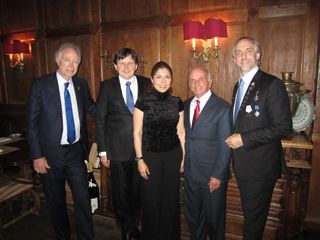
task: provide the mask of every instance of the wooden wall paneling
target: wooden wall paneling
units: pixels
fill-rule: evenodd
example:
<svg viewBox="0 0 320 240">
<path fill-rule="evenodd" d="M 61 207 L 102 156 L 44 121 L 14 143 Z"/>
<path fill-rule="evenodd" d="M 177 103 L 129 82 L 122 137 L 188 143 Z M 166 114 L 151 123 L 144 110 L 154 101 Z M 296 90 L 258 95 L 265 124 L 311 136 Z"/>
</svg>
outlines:
<svg viewBox="0 0 320 240">
<path fill-rule="evenodd" d="M 158 15 L 160 12 L 160 4 L 161 0 L 156 0 L 152 1 L 148 0 L 137 0 L 133 1 L 121 0 L 113 1 L 115 0 L 102 0 L 101 3 L 101 14 L 102 22 L 113 21 L 120 21 L 148 17 Z"/>
<path fill-rule="evenodd" d="M 167 61 L 173 69 L 173 78 L 172 87 L 174 91 L 172 95 L 180 96 L 182 100 L 186 100 L 191 94 L 189 90 L 188 81 L 188 75 L 190 66 L 189 61 L 189 46 L 183 42 L 183 31 L 182 26 L 171 26 L 167 29 L 168 33 L 167 38 L 168 38 L 167 47 L 168 58 Z"/>
<path fill-rule="evenodd" d="M 172 0 L 171 2 L 171 6 L 172 14 L 182 14 L 187 13 L 202 12 L 215 11 L 225 9 L 233 9 L 246 7 L 247 1 L 248 0 L 214 0 L 216 1 L 208 0 L 199 0 L 195 1 L 191 0 Z"/>
<path fill-rule="evenodd" d="M 5 75 L 5 71 L 4 60 L 5 56 L 3 52 L 3 45 L 4 44 L 0 43 L 1 48 L 0 51 L 1 56 L 0 59 L 0 104 L 2 104 L 6 103 L 6 98 L 7 100 L 6 94 Z"/>
<path fill-rule="evenodd" d="M 38 7 L 37 9 L 38 0 L 20 1 L 22 0 L 1 0 L 1 20 L 3 32 L 8 33 L 15 32 L 28 31 L 33 30 L 39 27 L 40 25 L 38 17 Z"/>
<path fill-rule="evenodd" d="M 317 55 L 318 21 L 318 14 L 314 12 L 312 4 L 304 3 L 299 4 L 293 4 L 277 6 L 262 7 L 259 9 L 260 27 L 261 31 L 260 36 L 262 47 L 262 68 L 271 73 L 281 78 L 281 72 L 286 71 L 290 71 L 294 72 L 293 78 L 298 81 L 304 84 L 303 88 L 311 90 L 311 95 L 314 96 L 314 81 L 316 70 L 315 64 Z"/>
<path fill-rule="evenodd" d="M 301 17 L 285 17 L 273 19 L 263 19 L 261 26 L 262 31 L 260 40 L 261 42 L 262 50 L 261 63 L 262 69 L 269 73 L 277 76 L 281 79 L 281 72 L 294 72 L 293 78 L 297 81 L 301 82 L 305 81 L 301 77 L 300 68 L 300 64 L 302 60 L 303 44 L 303 40 L 302 35 L 304 18 L 300 16 Z"/>
<path fill-rule="evenodd" d="M 78 26 L 86 26 L 95 23 L 99 23 L 100 19 L 99 9 L 98 5 L 97 5 L 99 1 L 93 0 L 88 1 L 88 0 L 43 0 L 43 8 L 45 19 L 45 23 L 46 29 L 59 29 L 74 28 Z"/>
</svg>

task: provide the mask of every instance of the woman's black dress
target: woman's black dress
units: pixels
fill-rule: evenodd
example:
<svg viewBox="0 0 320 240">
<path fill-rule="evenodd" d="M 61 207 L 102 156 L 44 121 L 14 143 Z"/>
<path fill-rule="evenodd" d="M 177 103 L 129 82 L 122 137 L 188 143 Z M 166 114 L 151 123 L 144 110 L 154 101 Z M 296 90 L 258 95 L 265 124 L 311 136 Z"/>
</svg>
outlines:
<svg viewBox="0 0 320 240">
<path fill-rule="evenodd" d="M 183 103 L 179 97 L 175 97 L 170 94 L 170 90 L 162 94 L 154 89 L 149 94 L 144 96 L 138 100 L 135 107 L 144 112 L 142 144 L 144 160 L 150 170 L 149 180 L 143 180 L 142 185 L 142 236 L 143 240 L 176 240 L 180 239 L 180 220 L 179 203 L 180 165 L 182 158 L 182 151 L 179 139 L 177 133 L 177 124 L 179 120 L 179 114 L 183 109 Z"/>
</svg>

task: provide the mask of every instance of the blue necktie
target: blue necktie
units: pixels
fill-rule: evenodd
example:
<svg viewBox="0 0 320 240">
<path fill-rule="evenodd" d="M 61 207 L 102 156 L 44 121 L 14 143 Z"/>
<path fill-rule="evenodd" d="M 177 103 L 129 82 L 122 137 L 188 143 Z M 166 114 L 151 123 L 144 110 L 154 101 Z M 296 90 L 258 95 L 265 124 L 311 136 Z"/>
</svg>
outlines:
<svg viewBox="0 0 320 240">
<path fill-rule="evenodd" d="M 65 102 L 66 117 L 67 125 L 67 140 L 69 144 L 72 144 L 75 140 L 75 127 L 73 115 L 71 99 L 70 94 L 68 90 L 69 82 L 64 84 L 65 86 L 64 94 Z"/>
<path fill-rule="evenodd" d="M 236 99 L 235 103 L 235 107 L 233 119 L 233 124 L 235 125 L 237 118 L 240 108 L 242 100 L 242 98 L 244 87 L 244 82 L 241 78 L 240 80 L 239 87 L 238 87 Z"/>
<path fill-rule="evenodd" d="M 131 113 L 133 113 L 134 107 L 134 101 L 132 92 L 130 88 L 131 83 L 132 82 L 128 81 L 126 83 L 126 100 L 127 106 Z"/>
</svg>

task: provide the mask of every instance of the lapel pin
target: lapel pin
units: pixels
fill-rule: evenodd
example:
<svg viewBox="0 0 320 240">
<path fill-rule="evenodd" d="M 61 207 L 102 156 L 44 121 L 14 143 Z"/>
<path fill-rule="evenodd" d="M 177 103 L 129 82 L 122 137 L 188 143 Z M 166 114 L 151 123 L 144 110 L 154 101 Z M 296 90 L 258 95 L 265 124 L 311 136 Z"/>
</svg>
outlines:
<svg viewBox="0 0 320 240">
<path fill-rule="evenodd" d="M 255 101 L 258 101 L 259 100 L 258 93 L 259 95 L 259 91 L 256 91 L 254 98 Z"/>
<path fill-rule="evenodd" d="M 251 105 L 247 105 L 246 108 L 246 112 L 248 113 L 252 112 L 252 108 Z"/>
<path fill-rule="evenodd" d="M 260 114 L 259 109 L 260 109 L 259 105 L 255 105 L 255 111 L 254 115 L 257 117 L 259 117 Z"/>
</svg>

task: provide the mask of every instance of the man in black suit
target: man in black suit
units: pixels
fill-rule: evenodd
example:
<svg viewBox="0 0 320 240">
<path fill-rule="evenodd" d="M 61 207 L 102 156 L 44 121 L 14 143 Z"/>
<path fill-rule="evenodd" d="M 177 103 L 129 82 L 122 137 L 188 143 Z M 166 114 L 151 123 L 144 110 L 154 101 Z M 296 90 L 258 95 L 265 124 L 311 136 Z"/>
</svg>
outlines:
<svg viewBox="0 0 320 240">
<path fill-rule="evenodd" d="M 260 70 L 258 64 L 261 56 L 260 45 L 256 40 L 250 37 L 243 37 L 236 41 L 233 50 L 233 55 L 234 61 L 240 72 L 240 79 L 234 88 L 233 99 L 233 105 L 231 113 L 232 118 L 233 134 L 225 140 L 228 146 L 233 149 L 233 163 L 235 175 L 239 187 L 244 218 L 243 237 L 245 240 L 262 239 L 264 229 L 271 201 L 274 186 L 281 173 L 282 169 L 285 165 L 281 142 L 281 138 L 288 136 L 292 130 L 292 121 L 290 107 L 287 93 L 283 82 L 279 79 Z"/>
<path fill-rule="evenodd" d="M 189 76 L 189 87 L 195 96 L 187 100 L 185 106 L 186 150 L 184 168 L 184 197 L 185 215 L 189 230 L 191 240 L 204 240 L 207 233 L 211 239 L 219 240 L 224 239 L 225 229 L 226 203 L 226 195 L 228 175 L 228 168 L 230 159 L 229 155 L 230 151 L 224 140 L 231 132 L 229 120 L 230 105 L 225 101 L 217 96 L 210 90 L 212 83 L 208 71 L 201 67 L 197 67 L 192 70 Z"/>
<path fill-rule="evenodd" d="M 84 161 L 87 155 L 88 149 L 86 118 L 87 111 L 95 116 L 95 105 L 90 95 L 87 81 L 81 79 L 75 76 L 81 59 L 81 53 L 80 48 L 70 43 L 65 43 L 56 52 L 55 58 L 58 68 L 56 73 L 41 77 L 33 81 L 29 98 L 27 112 L 28 139 L 30 151 L 30 157 L 33 161 L 33 165 L 36 172 L 40 174 L 44 189 L 50 214 L 54 227 L 57 239 L 70 239 L 70 232 L 65 199 L 65 181 L 70 187 L 73 198 L 78 239 L 94 239 L 93 227 L 89 194 L 88 189 L 87 170 Z"/>
<path fill-rule="evenodd" d="M 108 80 L 102 81 L 99 96 L 97 102 L 97 142 L 101 163 L 105 166 L 110 168 L 111 173 L 112 201 L 117 223 L 122 233 L 122 239 L 138 238 L 140 234 L 138 229 L 140 205 L 140 177 L 135 160 L 135 156 L 133 144 L 133 119 L 132 112 L 134 107 L 134 103 L 141 94 L 145 93 L 147 89 L 151 84 L 150 79 L 135 75 L 138 65 L 138 56 L 135 51 L 129 48 L 122 48 L 114 55 L 114 66 L 119 75 Z"/>
</svg>

